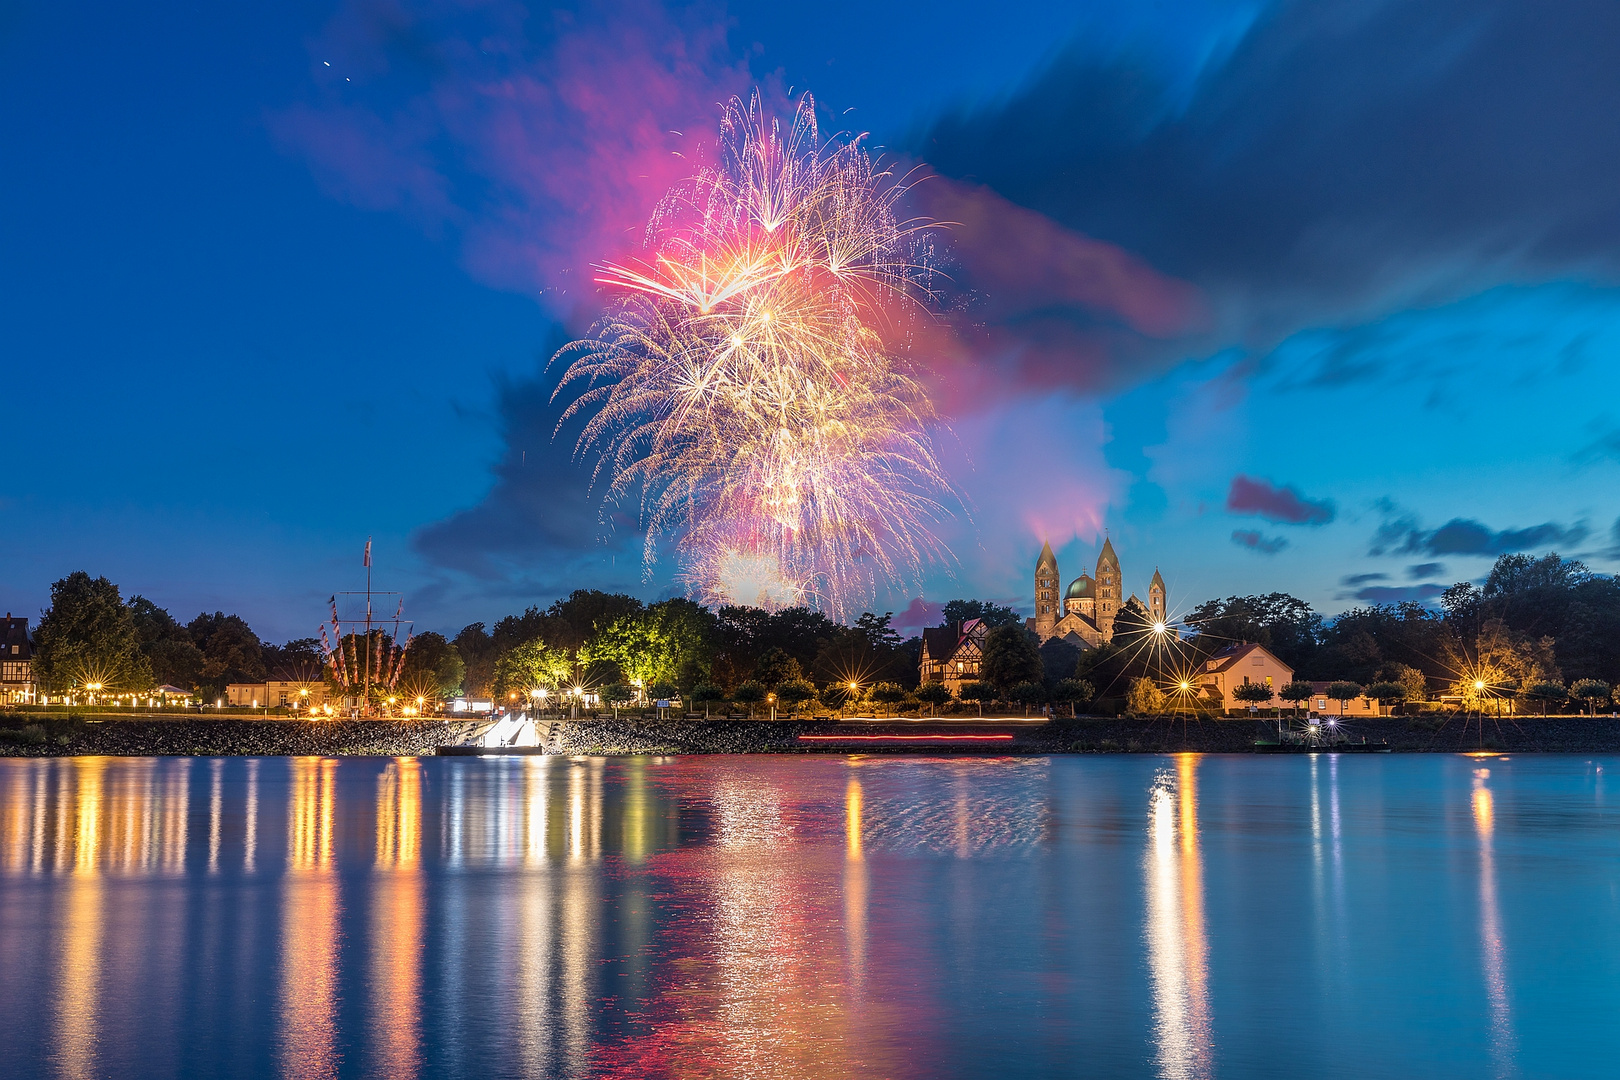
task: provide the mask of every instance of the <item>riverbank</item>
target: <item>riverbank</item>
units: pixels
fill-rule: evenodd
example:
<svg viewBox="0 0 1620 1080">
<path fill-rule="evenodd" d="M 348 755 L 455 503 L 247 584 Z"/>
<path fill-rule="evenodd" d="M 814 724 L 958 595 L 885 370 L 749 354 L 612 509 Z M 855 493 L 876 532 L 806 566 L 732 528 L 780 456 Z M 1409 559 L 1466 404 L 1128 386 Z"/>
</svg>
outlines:
<svg viewBox="0 0 1620 1080">
<path fill-rule="evenodd" d="M 476 721 L 428 719 L 410 720 L 328 721 L 242 719 L 86 720 L 65 718 L 9 717 L 0 722 L 0 756 L 70 756 L 93 755 L 124 756 L 260 756 L 433 755 L 440 746 L 463 742 L 484 725 Z"/>
<path fill-rule="evenodd" d="M 810 753 L 982 753 L 1035 755 L 1071 753 L 1276 752 L 1276 721 L 1234 720 L 1177 721 L 1115 718 L 1062 719 L 1048 723 L 826 722 L 790 721 L 695 721 L 628 718 L 541 722 L 546 752 L 574 755 Z M 113 756 L 182 755 L 209 756 L 428 755 L 469 741 L 485 724 L 470 720 L 302 721 L 246 718 L 88 721 L 57 718 L 6 717 L 0 724 L 0 756 L 108 755 Z M 1464 722 L 1454 718 L 1440 724 L 1421 718 L 1390 717 L 1356 720 L 1345 725 L 1350 742 L 1398 752 L 1456 752 L 1482 749 L 1505 752 L 1620 753 L 1620 720 L 1603 717 L 1518 717 Z"/>
<path fill-rule="evenodd" d="M 1193 721 L 1079 717 L 1042 724 L 942 724 L 926 722 L 850 723 L 605 720 L 567 721 L 556 731 L 551 749 L 567 754 L 844 753 L 993 753 L 1004 754 L 1209 752 L 1214 753 L 1276 752 L 1276 722 L 1241 719 Z M 1389 717 L 1357 720 L 1344 725 L 1353 750 L 1363 745 L 1398 752 L 1460 752 L 1483 749 L 1505 752 L 1620 753 L 1620 720 L 1601 717 L 1520 717 L 1469 721 L 1453 719 L 1438 725 L 1424 718 Z M 953 742 L 949 739 L 973 733 L 1011 735 L 1007 739 Z M 931 736 L 913 742 L 900 739 L 906 737 Z"/>
</svg>

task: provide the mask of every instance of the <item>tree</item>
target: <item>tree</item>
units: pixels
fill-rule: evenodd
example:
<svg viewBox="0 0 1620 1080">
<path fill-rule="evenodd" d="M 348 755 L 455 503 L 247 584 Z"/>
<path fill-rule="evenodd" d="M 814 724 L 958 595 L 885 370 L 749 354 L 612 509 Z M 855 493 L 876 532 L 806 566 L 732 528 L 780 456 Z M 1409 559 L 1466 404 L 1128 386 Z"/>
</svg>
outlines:
<svg viewBox="0 0 1620 1080">
<path fill-rule="evenodd" d="M 1129 714 L 1135 716 L 1159 715 L 1165 711 L 1167 700 L 1163 692 L 1153 680 L 1145 677 L 1138 677 L 1131 682 L 1127 695 L 1126 709 Z"/>
<path fill-rule="evenodd" d="M 1604 681 L 1593 679 L 1584 679 L 1576 682 L 1570 687 L 1569 693 L 1572 698 L 1587 702 L 1590 716 L 1595 716 L 1595 711 L 1599 704 L 1610 700 L 1611 686 Z"/>
<path fill-rule="evenodd" d="M 780 684 L 776 691 L 778 700 L 792 712 L 796 713 L 800 706 L 816 697 L 815 687 L 808 681 L 801 679 L 795 679 Z"/>
<path fill-rule="evenodd" d="M 870 696 L 875 703 L 892 707 L 897 705 L 907 697 L 907 691 L 897 683 L 891 682 L 879 682 L 873 688 Z"/>
<path fill-rule="evenodd" d="M 577 651 L 598 628 L 628 616 L 639 614 L 643 609 L 642 601 L 627 595 L 580 588 L 565 598 L 555 601 L 544 613 L 550 624 L 537 626 L 538 635 L 528 633 L 524 637 L 546 636 L 557 646 Z"/>
<path fill-rule="evenodd" d="M 981 619 L 989 629 L 1012 625 L 1022 625 L 1025 619 L 1013 608 L 986 601 L 958 599 L 947 602 L 942 611 L 942 617 L 945 625 L 954 626 L 973 619 Z"/>
<path fill-rule="evenodd" d="M 982 681 L 971 681 L 962 684 L 959 691 L 959 696 L 964 700 L 974 701 L 978 707 L 978 716 L 983 717 L 983 707 L 984 701 L 994 701 L 995 690 L 990 684 Z"/>
<path fill-rule="evenodd" d="M 660 680 L 688 686 L 707 676 L 711 649 L 709 643 L 711 618 L 705 610 L 682 598 L 621 614 L 610 621 L 599 622 L 579 650 L 580 663 L 597 676 L 605 669 L 615 669 L 618 677 L 646 686 Z"/>
<path fill-rule="evenodd" d="M 464 663 L 463 688 L 466 695 L 474 697 L 492 695 L 496 661 L 499 657 L 499 650 L 482 622 L 467 624 L 452 642 Z"/>
<path fill-rule="evenodd" d="M 1200 603 L 1184 620 L 1197 633 L 1199 650 L 1209 655 L 1229 645 L 1245 641 L 1261 644 L 1296 671 L 1308 668 L 1321 642 L 1323 632 L 1322 619 L 1304 602 L 1285 593 L 1231 597 Z"/>
<path fill-rule="evenodd" d="M 797 660 L 778 647 L 773 646 L 760 655 L 754 670 L 753 679 L 771 690 L 786 682 L 801 680 L 803 676 L 802 670 Z"/>
<path fill-rule="evenodd" d="M 1341 717 L 1345 714 L 1348 701 L 1360 697 L 1363 691 L 1363 687 L 1357 683 L 1349 681 L 1333 681 L 1327 688 L 1327 697 L 1339 701 Z"/>
<path fill-rule="evenodd" d="M 920 684 L 914 695 L 922 702 L 931 706 L 938 717 L 941 707 L 952 699 L 952 694 L 943 682 L 925 682 Z"/>
<path fill-rule="evenodd" d="M 613 709 L 614 719 L 618 718 L 618 710 L 621 705 L 633 700 L 635 696 L 635 688 L 621 682 L 615 682 L 600 687 L 598 693 L 601 700 L 609 705 Z"/>
<path fill-rule="evenodd" d="M 495 665 L 493 684 L 494 693 L 509 699 L 513 693 L 526 700 L 533 690 L 544 688 L 553 692 L 564 685 L 573 674 L 573 662 L 564 649 L 552 647 L 539 638 L 513 647 L 501 656 Z"/>
<path fill-rule="evenodd" d="M 1047 693 L 1044 683 L 1037 681 L 1027 681 L 1019 684 L 1013 688 L 1011 695 L 1014 700 L 1025 706 L 1025 716 L 1029 715 L 1030 707 L 1047 702 Z"/>
<path fill-rule="evenodd" d="M 202 652 L 203 662 L 199 677 L 200 685 L 218 693 L 231 683 L 257 683 L 265 681 L 267 674 L 263 660 L 262 642 L 241 617 L 217 611 L 213 614 L 201 613 L 187 625 L 189 635 Z"/>
<path fill-rule="evenodd" d="M 1562 683 L 1554 682 L 1539 682 L 1529 687 L 1524 696 L 1529 700 L 1541 702 L 1543 718 L 1547 715 L 1548 705 L 1555 702 L 1561 703 L 1571 696 Z"/>
<path fill-rule="evenodd" d="M 1408 688 L 1400 682 L 1385 681 L 1372 684 L 1366 691 L 1368 696 L 1378 702 L 1381 707 L 1388 707 L 1407 699 Z"/>
<path fill-rule="evenodd" d="M 1007 625 L 991 630 L 985 640 L 983 661 L 981 666 L 982 678 L 1004 693 L 1021 683 L 1041 680 L 1043 672 L 1039 653 L 1030 633 L 1022 625 Z"/>
<path fill-rule="evenodd" d="M 183 625 L 179 624 L 168 612 L 142 596 L 136 596 L 127 603 L 140 641 L 140 649 L 150 665 L 152 681 L 157 685 L 171 685 L 196 690 L 203 663 L 202 654 Z"/>
<path fill-rule="evenodd" d="M 704 706 L 705 719 L 709 719 L 711 703 L 725 701 L 725 694 L 717 687 L 707 682 L 697 684 L 691 692 L 691 700 Z"/>
<path fill-rule="evenodd" d="M 456 647 L 441 634 L 426 632 L 412 638 L 406 652 L 402 670 L 402 683 L 407 686 L 416 685 L 431 689 L 435 695 L 446 698 L 454 696 L 462 687 L 466 672 L 466 666 Z"/>
<path fill-rule="evenodd" d="M 767 692 L 763 685 L 754 681 L 746 681 L 737 686 L 731 697 L 736 702 L 747 706 L 749 718 L 753 718 L 754 705 L 763 700 Z"/>
<path fill-rule="evenodd" d="M 94 683 L 111 690 L 140 691 L 153 686 L 151 665 L 142 650 L 132 610 L 122 602 L 117 586 L 104 577 L 94 578 L 79 570 L 51 585 L 51 605 L 43 614 L 34 636 L 35 655 L 34 674 L 41 689 L 56 694 Z"/>
<path fill-rule="evenodd" d="M 1278 693 L 1279 699 L 1293 704 L 1297 716 L 1300 704 L 1310 699 L 1313 694 L 1313 686 L 1311 682 L 1300 680 L 1294 680 L 1282 687 Z"/>
<path fill-rule="evenodd" d="M 1233 688 L 1232 695 L 1236 700 L 1254 706 L 1268 704 L 1274 698 L 1274 691 L 1272 687 L 1263 683 L 1251 682 Z"/>
<path fill-rule="evenodd" d="M 1079 701 L 1091 701 L 1095 696 L 1095 687 L 1085 679 L 1067 678 L 1058 681 L 1054 689 L 1054 696 L 1056 700 L 1069 703 L 1071 707 L 1071 717 L 1077 716 L 1077 705 Z"/>
</svg>

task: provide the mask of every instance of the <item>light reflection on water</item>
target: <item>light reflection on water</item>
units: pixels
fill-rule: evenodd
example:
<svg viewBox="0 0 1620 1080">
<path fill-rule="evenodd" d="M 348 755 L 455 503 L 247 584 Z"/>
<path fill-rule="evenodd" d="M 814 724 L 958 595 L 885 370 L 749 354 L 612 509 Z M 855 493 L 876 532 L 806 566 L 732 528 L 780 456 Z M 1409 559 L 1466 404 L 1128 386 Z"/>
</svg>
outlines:
<svg viewBox="0 0 1620 1080">
<path fill-rule="evenodd" d="M 1620 1002 L 1620 841 L 1604 799 L 1602 758 L 1257 758 L 1185 755 L 1172 758 L 246 759 L 0 759 L 0 1055 L 10 1076 L 890 1076 L 1598 1075 L 1620 1045 L 1609 1017 Z"/>
</svg>

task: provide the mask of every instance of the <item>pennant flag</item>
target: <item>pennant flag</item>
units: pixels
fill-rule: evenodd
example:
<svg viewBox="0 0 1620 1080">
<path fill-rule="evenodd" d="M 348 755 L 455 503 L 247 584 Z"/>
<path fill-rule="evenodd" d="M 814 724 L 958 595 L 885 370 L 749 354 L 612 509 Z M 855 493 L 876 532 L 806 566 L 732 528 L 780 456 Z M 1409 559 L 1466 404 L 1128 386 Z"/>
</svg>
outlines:
<svg viewBox="0 0 1620 1080">
<path fill-rule="evenodd" d="M 372 541 L 369 537 L 365 546 L 363 565 L 369 568 L 372 564 L 371 557 Z"/>
</svg>

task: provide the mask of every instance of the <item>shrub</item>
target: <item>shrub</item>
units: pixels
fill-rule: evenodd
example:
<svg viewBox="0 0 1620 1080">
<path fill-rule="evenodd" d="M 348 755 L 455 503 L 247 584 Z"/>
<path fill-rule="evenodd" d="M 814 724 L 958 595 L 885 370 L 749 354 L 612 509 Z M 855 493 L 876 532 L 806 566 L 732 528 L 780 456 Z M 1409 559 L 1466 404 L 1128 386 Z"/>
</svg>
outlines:
<svg viewBox="0 0 1620 1080">
<path fill-rule="evenodd" d="M 0 729 L 0 741 L 9 742 L 22 745 L 40 745 L 46 742 L 46 731 L 42 724 L 29 724 L 19 728 Z"/>
<path fill-rule="evenodd" d="M 1582 679 L 1571 685 L 1569 692 L 1571 697 L 1588 703 L 1589 715 L 1595 715 L 1595 711 L 1599 704 L 1606 702 L 1610 699 L 1611 688 L 1608 683 L 1594 679 Z"/>
<path fill-rule="evenodd" d="M 1540 702 L 1542 706 L 1542 715 L 1546 716 L 1549 704 L 1557 702 L 1561 703 L 1569 698 L 1569 693 L 1562 683 L 1552 682 L 1542 682 L 1535 684 L 1528 688 L 1524 695 L 1527 700 Z"/>
<path fill-rule="evenodd" d="M 1027 716 L 1030 707 L 1044 703 L 1047 699 L 1046 687 L 1039 681 L 1028 681 L 1017 684 L 1012 690 L 1011 695 L 1014 700 L 1025 706 Z"/>
<path fill-rule="evenodd" d="M 918 700 L 932 706 L 937 716 L 939 708 L 951 700 L 952 696 L 949 690 L 943 683 L 937 682 L 922 683 L 914 693 Z"/>
<path fill-rule="evenodd" d="M 691 700 L 704 706 L 705 719 L 708 717 L 711 703 L 725 701 L 725 695 L 718 687 L 708 683 L 700 683 L 694 687 L 691 693 Z"/>
<path fill-rule="evenodd" d="M 962 699 L 977 702 L 979 715 L 983 716 L 983 702 L 994 700 L 994 688 L 987 683 L 978 681 L 964 683 L 959 691 L 959 695 Z"/>
<path fill-rule="evenodd" d="M 749 716 L 753 717 L 753 706 L 764 699 L 766 695 L 765 687 L 760 683 L 753 681 L 748 681 L 738 685 L 732 695 L 732 700 L 748 707 Z"/>
<path fill-rule="evenodd" d="M 784 682 L 778 687 L 777 694 L 778 700 L 785 706 L 794 711 L 805 702 L 817 697 L 815 688 L 810 682 L 801 679 Z"/>
<path fill-rule="evenodd" d="M 904 688 L 893 682 L 880 682 L 873 687 L 871 697 L 874 702 L 892 707 L 905 700 L 907 694 Z"/>
<path fill-rule="evenodd" d="M 1327 697 L 1339 701 L 1341 716 L 1346 710 L 1347 702 L 1361 696 L 1364 689 L 1360 684 L 1348 681 L 1336 681 L 1329 684 L 1327 688 Z"/>
<path fill-rule="evenodd" d="M 1389 681 L 1375 683 L 1366 689 L 1367 695 L 1385 706 L 1391 705 L 1406 700 L 1409 692 L 1407 687 L 1401 683 Z"/>
<path fill-rule="evenodd" d="M 1077 702 L 1084 701 L 1090 702 L 1095 697 L 1095 687 L 1085 679 L 1070 678 L 1061 680 L 1054 687 L 1055 700 L 1067 702 L 1071 705 L 1071 716 L 1077 715 Z"/>
<path fill-rule="evenodd" d="M 1236 700 L 1252 705 L 1260 705 L 1269 703 L 1274 697 L 1273 687 L 1260 683 L 1247 683 L 1233 689 L 1232 694 Z"/>
<path fill-rule="evenodd" d="M 1140 677 L 1131 682 L 1126 702 L 1126 709 L 1129 714 L 1135 716 L 1158 715 L 1164 712 L 1167 702 L 1165 694 L 1151 679 Z"/>
</svg>

